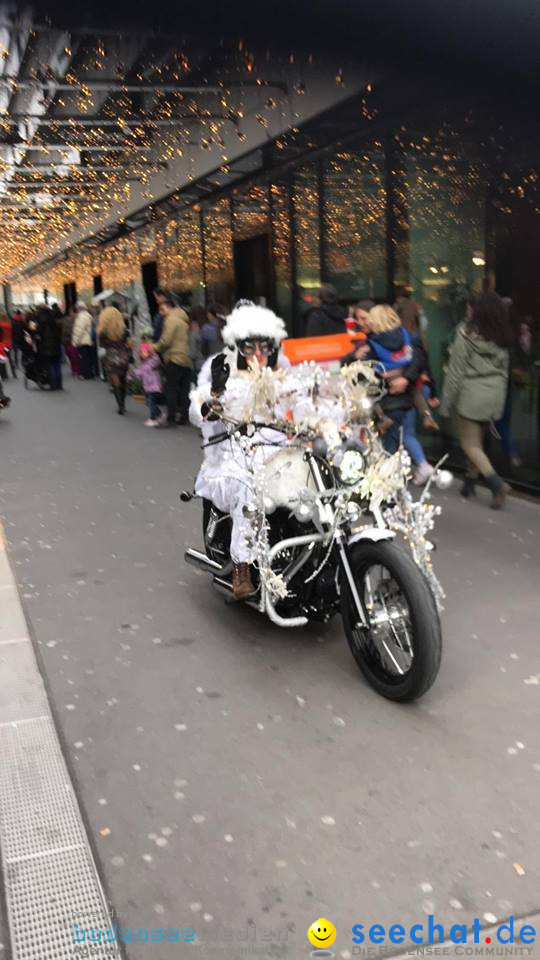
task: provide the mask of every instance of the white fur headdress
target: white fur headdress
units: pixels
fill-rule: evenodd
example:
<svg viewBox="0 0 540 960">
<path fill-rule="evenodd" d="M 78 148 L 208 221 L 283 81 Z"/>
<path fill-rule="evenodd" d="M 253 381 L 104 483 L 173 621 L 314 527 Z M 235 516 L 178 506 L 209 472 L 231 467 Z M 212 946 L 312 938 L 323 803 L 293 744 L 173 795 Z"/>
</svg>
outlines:
<svg viewBox="0 0 540 960">
<path fill-rule="evenodd" d="M 266 337 L 272 339 L 278 344 L 287 336 L 285 324 L 274 312 L 267 308 L 250 303 L 241 303 L 236 306 L 228 317 L 222 334 L 224 343 L 232 348 L 240 341 L 251 337 Z"/>
</svg>

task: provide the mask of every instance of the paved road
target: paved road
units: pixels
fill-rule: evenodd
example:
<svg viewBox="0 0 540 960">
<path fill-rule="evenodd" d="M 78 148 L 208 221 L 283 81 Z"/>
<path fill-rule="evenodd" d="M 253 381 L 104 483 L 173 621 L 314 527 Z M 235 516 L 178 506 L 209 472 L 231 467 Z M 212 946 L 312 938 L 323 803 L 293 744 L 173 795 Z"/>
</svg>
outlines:
<svg viewBox="0 0 540 960">
<path fill-rule="evenodd" d="M 60 396 L 12 388 L 13 407 L 0 421 L 0 503 L 15 569 L 44 669 L 58 723 L 111 898 L 128 927 L 191 927 L 207 937 L 229 923 L 249 933 L 251 945 L 270 946 L 269 956 L 303 957 L 309 949 L 304 931 L 317 916 L 328 916 L 337 926 L 336 956 L 350 955 L 352 923 L 421 923 L 431 911 L 446 925 L 532 913 L 540 906 L 540 796 L 539 509 L 533 504 L 513 500 L 505 514 L 494 514 L 485 503 L 463 503 L 454 491 L 444 496 L 437 563 L 448 593 L 443 666 L 435 687 L 420 703 L 404 707 L 386 702 L 365 686 L 347 650 L 338 624 L 288 633 L 270 626 L 253 612 L 224 605 L 202 574 L 182 564 L 183 545 L 199 539 L 200 516 L 196 505 L 181 506 L 177 491 L 189 485 L 199 457 L 197 433 L 188 427 L 173 433 L 142 428 L 143 409 L 132 401 L 125 419 L 115 416 L 111 397 L 102 384 L 75 382 Z M 129 946 L 131 960 L 190 956 L 183 945 Z M 263 940 L 263 927 L 274 932 L 273 941 Z"/>
</svg>

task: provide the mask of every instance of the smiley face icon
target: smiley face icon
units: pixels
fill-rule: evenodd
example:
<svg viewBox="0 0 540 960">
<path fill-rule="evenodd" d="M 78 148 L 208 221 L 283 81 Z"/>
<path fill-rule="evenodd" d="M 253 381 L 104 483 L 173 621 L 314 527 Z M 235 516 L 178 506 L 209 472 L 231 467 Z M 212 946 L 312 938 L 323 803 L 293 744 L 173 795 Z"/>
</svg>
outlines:
<svg viewBox="0 0 540 960">
<path fill-rule="evenodd" d="M 324 918 L 320 918 L 312 923 L 307 932 L 308 938 L 312 945 L 323 949 L 330 946 L 334 943 L 337 934 L 334 925 L 329 921 Z"/>
</svg>

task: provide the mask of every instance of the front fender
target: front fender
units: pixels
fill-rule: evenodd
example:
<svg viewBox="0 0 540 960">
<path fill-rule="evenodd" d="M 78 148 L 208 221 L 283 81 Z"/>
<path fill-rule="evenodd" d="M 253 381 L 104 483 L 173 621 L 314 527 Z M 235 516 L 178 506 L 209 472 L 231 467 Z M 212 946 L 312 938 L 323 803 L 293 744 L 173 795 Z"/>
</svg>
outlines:
<svg viewBox="0 0 540 960">
<path fill-rule="evenodd" d="M 348 541 L 348 546 L 351 546 L 360 541 L 365 540 L 376 542 L 394 539 L 395 537 L 395 531 L 385 528 L 373 526 L 364 528 L 350 537 Z"/>
</svg>

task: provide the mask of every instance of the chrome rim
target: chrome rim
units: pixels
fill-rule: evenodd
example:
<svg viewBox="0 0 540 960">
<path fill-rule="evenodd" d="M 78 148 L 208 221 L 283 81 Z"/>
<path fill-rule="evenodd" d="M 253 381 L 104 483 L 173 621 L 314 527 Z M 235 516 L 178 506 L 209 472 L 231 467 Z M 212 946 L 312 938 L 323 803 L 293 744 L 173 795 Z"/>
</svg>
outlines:
<svg viewBox="0 0 540 960">
<path fill-rule="evenodd" d="M 363 655 L 368 656 L 377 672 L 382 672 L 396 680 L 401 680 L 410 671 L 414 657 L 412 641 L 412 624 L 408 603 L 401 587 L 387 568 L 382 565 L 369 566 L 364 575 L 364 600 L 369 620 L 369 629 L 357 623 L 353 631 L 356 643 L 362 648 Z"/>
</svg>

